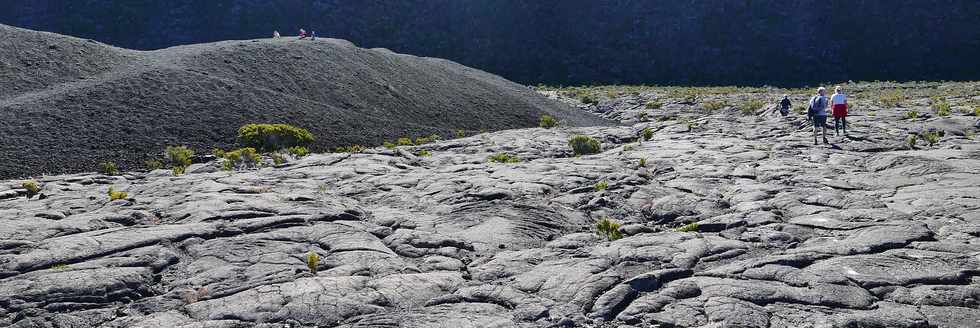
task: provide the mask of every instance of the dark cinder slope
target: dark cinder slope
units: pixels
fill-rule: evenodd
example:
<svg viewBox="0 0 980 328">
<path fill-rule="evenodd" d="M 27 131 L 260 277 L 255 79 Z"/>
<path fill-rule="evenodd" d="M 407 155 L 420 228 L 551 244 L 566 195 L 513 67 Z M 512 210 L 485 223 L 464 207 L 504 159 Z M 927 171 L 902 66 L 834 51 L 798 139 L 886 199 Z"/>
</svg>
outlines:
<svg viewBox="0 0 980 328">
<path fill-rule="evenodd" d="M 236 129 L 246 123 L 287 123 L 310 129 L 318 138 L 315 151 L 351 144 L 377 144 L 386 139 L 437 133 L 447 136 L 459 128 L 470 132 L 535 126 L 541 114 L 551 114 L 573 125 L 594 125 L 606 122 L 548 99 L 503 78 L 444 60 L 396 54 L 384 49 L 361 49 L 346 41 L 330 39 L 312 41 L 290 38 L 223 42 L 184 46 L 148 52 L 131 51 L 53 34 L 0 26 L 0 77 L 0 160 L 0 177 L 92 170 L 99 161 L 113 161 L 129 170 L 154 157 L 167 145 L 187 145 L 201 150 L 233 146 Z"/>
</svg>

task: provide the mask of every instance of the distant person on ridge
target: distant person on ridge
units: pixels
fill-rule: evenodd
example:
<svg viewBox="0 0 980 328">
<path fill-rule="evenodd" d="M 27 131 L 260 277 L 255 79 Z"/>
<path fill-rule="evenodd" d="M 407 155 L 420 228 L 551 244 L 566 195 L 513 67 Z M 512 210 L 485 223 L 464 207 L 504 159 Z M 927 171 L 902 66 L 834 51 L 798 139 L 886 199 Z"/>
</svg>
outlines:
<svg viewBox="0 0 980 328">
<path fill-rule="evenodd" d="M 788 95 L 784 95 L 784 96 L 780 103 L 780 112 L 784 117 L 788 115 L 791 106 L 791 102 L 788 98 Z"/>
<path fill-rule="evenodd" d="M 299 39 L 304 39 L 308 36 L 307 35 L 305 30 L 301 28 L 299 31 Z"/>
<path fill-rule="evenodd" d="M 276 39 L 280 38 L 280 34 L 276 29 L 273 34 L 273 38 Z"/>
<path fill-rule="evenodd" d="M 316 38 L 316 33 L 315 31 L 311 31 L 311 40 L 314 40 L 315 42 Z"/>
<path fill-rule="evenodd" d="M 841 131 L 838 130 L 840 129 L 846 137 L 847 134 L 846 129 L 846 119 L 848 112 L 848 104 L 847 97 L 840 86 L 835 86 L 835 92 L 831 98 L 832 110 L 835 126 L 835 134 L 839 136 Z"/>
<path fill-rule="evenodd" d="M 819 87 L 817 93 L 817 94 L 810 99 L 809 103 L 808 116 L 812 118 L 813 123 L 814 141 L 814 145 L 818 145 L 817 141 L 818 129 L 822 129 L 823 141 L 826 145 L 829 143 L 826 137 L 826 123 L 828 114 L 827 111 L 829 101 L 826 96 L 826 89 L 823 87 Z"/>
</svg>

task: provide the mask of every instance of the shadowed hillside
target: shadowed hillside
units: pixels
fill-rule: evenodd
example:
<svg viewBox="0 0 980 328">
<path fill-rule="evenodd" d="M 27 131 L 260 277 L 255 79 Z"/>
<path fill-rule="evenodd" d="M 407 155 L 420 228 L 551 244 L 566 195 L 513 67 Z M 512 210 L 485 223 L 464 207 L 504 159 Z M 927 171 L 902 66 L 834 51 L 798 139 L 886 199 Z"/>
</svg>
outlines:
<svg viewBox="0 0 980 328">
<path fill-rule="evenodd" d="M 130 169 L 157 154 L 167 145 L 183 144 L 202 150 L 233 145 L 236 129 L 246 123 L 288 123 L 308 129 L 318 137 L 314 150 L 354 144 L 380 144 L 384 139 L 437 133 L 448 136 L 459 128 L 471 132 L 535 126 L 542 114 L 551 114 L 571 125 L 602 124 L 602 120 L 547 99 L 522 86 L 487 73 L 444 60 L 402 55 L 379 49 L 362 49 L 342 40 L 322 39 L 315 41 L 290 39 L 238 41 L 184 46 L 149 52 L 132 51 L 56 35 L 0 26 L 0 77 L 0 140 L 1 176 L 90 170 L 100 161 L 115 161 Z"/>
</svg>

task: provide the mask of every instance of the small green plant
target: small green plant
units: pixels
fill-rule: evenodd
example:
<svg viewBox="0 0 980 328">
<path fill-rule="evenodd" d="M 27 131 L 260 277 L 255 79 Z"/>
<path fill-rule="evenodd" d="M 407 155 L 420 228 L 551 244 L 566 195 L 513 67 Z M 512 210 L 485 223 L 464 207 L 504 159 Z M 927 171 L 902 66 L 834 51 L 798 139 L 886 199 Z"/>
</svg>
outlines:
<svg viewBox="0 0 980 328">
<path fill-rule="evenodd" d="M 403 137 L 398 139 L 397 140 L 396 142 L 397 146 L 412 146 L 415 144 L 414 143 L 411 138 L 406 137 Z"/>
<path fill-rule="evenodd" d="M 649 120 L 649 114 L 646 112 L 641 112 L 638 114 L 638 118 L 640 122 L 648 122 Z"/>
<path fill-rule="evenodd" d="M 334 152 L 341 153 L 362 153 L 362 152 L 367 149 L 363 146 L 355 144 L 356 145 L 345 146 L 341 147 L 337 147 Z"/>
<path fill-rule="evenodd" d="M 66 270 L 71 268 L 71 266 L 67 264 L 63 263 L 59 263 L 50 267 L 51 270 Z"/>
<path fill-rule="evenodd" d="M 241 127 L 238 131 L 237 140 L 244 146 L 258 149 L 264 151 L 270 152 L 284 148 L 295 146 L 305 146 L 314 141 L 314 137 L 308 130 L 285 124 L 249 124 Z"/>
<path fill-rule="evenodd" d="M 875 111 L 871 111 L 866 114 L 869 116 L 874 117 L 876 116 L 876 112 Z"/>
<path fill-rule="evenodd" d="M 640 159 L 639 160 L 639 164 L 638 162 L 639 167 L 646 167 L 647 163 L 647 162 L 646 158 L 642 158 Z"/>
<path fill-rule="evenodd" d="M 684 117 L 680 119 L 682 123 L 686 126 L 687 130 L 687 132 L 690 132 L 694 130 L 698 127 L 698 124 L 688 118 Z"/>
<path fill-rule="evenodd" d="M 118 168 L 114 162 L 104 162 L 100 163 L 100 171 L 102 174 L 111 176 L 120 174 L 119 173 Z"/>
<path fill-rule="evenodd" d="M 152 160 L 146 160 L 143 164 L 150 170 L 155 170 L 162 169 L 165 165 L 161 162 L 162 161 L 150 159 Z"/>
<path fill-rule="evenodd" d="M 225 151 L 222 149 L 218 148 L 214 148 L 213 150 L 212 148 L 212 155 L 216 158 L 223 158 L 225 155 Z"/>
<path fill-rule="evenodd" d="M 518 163 L 522 161 L 518 156 L 505 153 L 498 153 L 488 157 L 488 161 L 494 163 Z"/>
<path fill-rule="evenodd" d="M 910 120 L 914 120 L 918 118 L 919 116 L 919 115 L 918 111 L 912 110 L 907 112 L 906 112 L 904 118 Z"/>
<path fill-rule="evenodd" d="M 558 122 L 555 118 L 550 115 L 542 115 L 540 118 L 539 123 L 539 127 L 547 129 L 553 128 L 558 126 Z"/>
<path fill-rule="evenodd" d="M 624 145 L 623 150 L 629 152 L 634 150 L 634 146 L 631 144 L 626 144 L 628 145 Z"/>
<path fill-rule="evenodd" d="M 392 150 L 396 148 L 397 146 L 397 145 L 389 141 L 385 140 L 383 144 L 383 147 L 387 149 Z"/>
<path fill-rule="evenodd" d="M 711 112 L 720 110 L 726 107 L 727 106 L 724 101 L 711 100 L 709 101 L 705 101 L 701 103 L 701 107 L 706 111 L 707 111 Z"/>
<path fill-rule="evenodd" d="M 568 142 L 573 151 L 576 156 L 583 155 L 600 153 L 601 149 L 601 143 L 593 138 L 586 136 L 581 135 L 577 135 L 572 137 Z"/>
<path fill-rule="evenodd" d="M 692 223 L 680 227 L 676 229 L 675 230 L 675 231 L 680 232 L 695 232 L 699 231 L 699 225 L 696 223 Z"/>
<path fill-rule="evenodd" d="M 644 128 L 641 132 L 642 139 L 645 141 L 648 141 L 652 139 L 653 135 L 653 130 L 650 128 Z"/>
<path fill-rule="evenodd" d="M 936 131 L 931 131 L 922 134 L 922 138 L 930 145 L 928 146 L 933 146 L 939 142 L 941 137 L 940 133 Z"/>
<path fill-rule="evenodd" d="M 976 132 L 972 130 L 968 130 L 964 131 L 964 137 L 968 140 L 975 140 L 976 134 Z"/>
<path fill-rule="evenodd" d="M 273 161 L 274 165 L 281 165 L 285 163 L 286 161 L 285 157 L 280 153 L 276 152 L 272 153 L 270 153 L 269 156 Z"/>
<path fill-rule="evenodd" d="M 893 91 L 886 92 L 879 95 L 878 102 L 880 106 L 887 108 L 892 108 L 901 107 L 905 97 L 901 90 L 891 90 Z"/>
<path fill-rule="evenodd" d="M 750 99 L 739 104 L 738 108 L 743 115 L 753 115 L 759 110 L 765 107 L 765 102 L 761 100 L 757 99 Z"/>
<path fill-rule="evenodd" d="M 261 161 L 261 157 L 256 149 L 251 147 L 247 147 L 227 152 L 224 155 L 223 169 L 227 171 L 243 168 L 249 168 L 257 166 Z"/>
<path fill-rule="evenodd" d="M 309 269 L 312 274 L 316 275 L 317 273 L 318 264 L 320 260 L 320 256 L 314 251 L 313 252 L 312 250 L 307 253 L 306 258 L 306 263 Z"/>
<path fill-rule="evenodd" d="M 588 105 L 598 104 L 599 102 L 595 97 L 590 94 L 584 94 L 579 97 L 580 102 L 581 102 Z"/>
<path fill-rule="evenodd" d="M 41 188 L 36 180 L 31 179 L 26 181 L 22 182 L 21 187 L 26 190 L 26 195 L 27 199 L 30 199 L 36 195 L 40 193 Z"/>
<path fill-rule="evenodd" d="M 973 115 L 977 117 L 980 117 L 980 106 L 974 108 Z"/>
<path fill-rule="evenodd" d="M 663 104 L 661 102 L 653 101 L 648 101 L 647 103 L 646 101 L 645 107 L 648 109 L 654 110 L 662 108 Z"/>
<path fill-rule="evenodd" d="M 906 144 L 910 150 L 915 148 L 916 145 L 918 141 L 918 135 L 914 134 L 910 134 L 906 139 Z"/>
<path fill-rule="evenodd" d="M 603 191 L 609 188 L 608 182 L 602 181 L 600 182 L 599 182 L 594 185 L 594 189 L 597 191 Z"/>
<path fill-rule="evenodd" d="M 422 157 L 429 157 L 433 156 L 431 154 L 428 150 L 425 149 L 423 149 L 418 152 L 417 156 Z"/>
<path fill-rule="evenodd" d="M 288 147 L 287 151 L 291 154 L 297 158 L 305 157 L 305 156 L 309 155 L 309 151 L 306 147 L 300 146 L 298 146 Z"/>
<path fill-rule="evenodd" d="M 128 193 L 120 191 L 115 191 L 113 187 L 111 186 L 110 186 L 107 193 L 109 197 L 110 201 L 112 201 L 124 199 L 128 198 Z"/>
<path fill-rule="evenodd" d="M 940 100 L 938 101 L 933 103 L 933 108 L 938 116 L 944 117 L 949 116 L 950 116 L 951 112 L 951 105 L 945 100 Z"/>
<path fill-rule="evenodd" d="M 193 150 L 183 146 L 167 146 L 165 153 L 165 157 L 171 166 L 174 176 L 185 174 L 187 168 L 192 162 L 191 160 L 194 155 Z"/>
<path fill-rule="evenodd" d="M 623 238 L 623 234 L 619 230 L 620 224 L 611 220 L 607 218 L 601 218 L 596 224 L 596 230 L 598 235 L 605 237 L 610 241 L 617 240 Z"/>
<path fill-rule="evenodd" d="M 464 130 L 460 129 L 455 131 L 455 137 L 458 138 L 462 138 L 466 137 L 466 133 Z"/>
</svg>

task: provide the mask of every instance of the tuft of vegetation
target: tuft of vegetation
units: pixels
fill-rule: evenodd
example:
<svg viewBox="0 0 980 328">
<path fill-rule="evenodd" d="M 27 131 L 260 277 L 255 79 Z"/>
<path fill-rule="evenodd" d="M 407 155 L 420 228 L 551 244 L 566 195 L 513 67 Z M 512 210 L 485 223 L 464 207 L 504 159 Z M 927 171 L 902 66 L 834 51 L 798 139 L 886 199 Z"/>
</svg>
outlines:
<svg viewBox="0 0 980 328">
<path fill-rule="evenodd" d="M 576 156 L 583 155 L 600 153 L 601 149 L 601 143 L 593 138 L 586 136 L 578 135 L 571 138 L 568 143 L 571 148 Z"/>
<path fill-rule="evenodd" d="M 675 231 L 680 232 L 695 232 L 699 231 L 699 225 L 696 223 L 692 223 L 680 227 L 676 229 L 675 230 Z"/>
<path fill-rule="evenodd" d="M 646 167 L 647 163 L 647 162 L 646 158 L 642 158 L 640 159 L 639 160 L 639 164 L 638 162 L 639 167 Z"/>
<path fill-rule="evenodd" d="M 41 189 L 37 181 L 32 179 L 22 182 L 21 187 L 26 190 L 26 196 L 28 200 L 39 194 Z"/>
<path fill-rule="evenodd" d="M 317 270 L 320 259 L 320 257 L 316 252 L 311 250 L 307 253 L 306 258 L 306 263 L 311 273 L 315 275 L 317 274 Z"/>
<path fill-rule="evenodd" d="M 421 145 L 441 140 L 441 136 L 437 134 L 434 134 L 427 137 L 417 137 L 415 141 L 415 145 Z"/>
<path fill-rule="evenodd" d="M 224 157 L 223 169 L 227 171 L 256 167 L 261 163 L 261 157 L 256 149 L 251 147 L 244 147 L 236 150 L 225 152 Z"/>
<path fill-rule="evenodd" d="M 881 93 L 878 98 L 878 104 L 883 107 L 888 108 L 892 108 L 901 107 L 905 99 L 904 93 L 900 90 L 893 90 L 887 92 Z"/>
<path fill-rule="evenodd" d="M 59 263 L 50 267 L 51 270 L 66 270 L 71 269 L 71 266 L 67 264 L 63 263 Z"/>
<path fill-rule="evenodd" d="M 433 156 L 431 154 L 428 150 L 425 149 L 423 149 L 418 152 L 417 156 L 422 157 L 429 157 Z"/>
<path fill-rule="evenodd" d="M 100 172 L 105 175 L 113 176 L 119 174 L 118 168 L 114 162 L 103 162 L 99 164 L 100 166 Z"/>
<path fill-rule="evenodd" d="M 624 237 L 622 233 L 619 230 L 621 224 L 613 221 L 608 218 L 601 218 L 596 224 L 596 228 L 597 234 L 606 238 L 611 241 L 620 239 Z"/>
<path fill-rule="evenodd" d="M 150 170 L 156 170 L 161 169 L 165 166 L 164 165 L 161 161 L 157 160 L 147 160 L 143 164 Z"/>
<path fill-rule="evenodd" d="M 340 153 L 362 153 L 362 152 L 367 149 L 363 146 L 359 145 L 354 145 L 339 147 L 335 148 L 335 152 Z"/>
<path fill-rule="evenodd" d="M 918 111 L 912 110 L 905 113 L 904 118 L 910 120 L 914 120 L 918 118 L 919 116 L 919 115 Z"/>
<path fill-rule="evenodd" d="M 291 154 L 297 158 L 305 157 L 305 156 L 309 155 L 309 151 L 306 147 L 300 146 L 292 146 L 294 147 L 289 147 L 287 150 L 289 154 Z"/>
<path fill-rule="evenodd" d="M 237 137 L 238 142 L 247 147 L 255 148 L 263 151 L 270 152 L 285 148 L 296 146 L 305 146 L 314 141 L 314 137 L 308 130 L 296 127 L 286 124 L 248 124 L 239 128 Z"/>
<path fill-rule="evenodd" d="M 607 189 L 608 189 L 609 186 L 607 182 L 603 181 L 599 182 L 594 185 L 594 189 L 597 191 L 603 191 Z"/>
<path fill-rule="evenodd" d="M 123 199 L 127 199 L 128 197 L 128 193 L 126 192 L 119 191 L 115 191 L 113 187 L 111 186 L 110 186 L 107 193 L 109 197 L 110 201 L 120 200 Z"/>
<path fill-rule="evenodd" d="M 634 150 L 634 146 L 631 144 L 626 144 L 628 145 L 624 145 L 623 150 L 629 152 Z"/>
<path fill-rule="evenodd" d="M 285 164 L 286 160 L 282 153 L 276 152 L 268 154 L 270 155 L 268 156 L 273 160 L 273 164 L 276 165 L 280 165 Z"/>
<path fill-rule="evenodd" d="M 968 130 L 964 131 L 964 137 L 968 140 L 975 140 L 976 134 L 976 132 L 972 130 Z"/>
<path fill-rule="evenodd" d="M 638 118 L 640 122 L 648 122 L 649 120 L 649 114 L 645 112 L 641 112 L 638 114 Z"/>
<path fill-rule="evenodd" d="M 505 153 L 498 153 L 488 157 L 488 161 L 494 163 L 518 163 L 522 161 L 518 156 Z"/>
<path fill-rule="evenodd" d="M 721 101 L 713 100 L 709 101 L 705 101 L 701 103 L 701 107 L 706 111 L 707 111 L 711 112 L 720 110 L 726 107 L 727 106 L 725 102 Z"/>
<path fill-rule="evenodd" d="M 940 132 L 936 131 L 931 131 L 922 134 L 922 138 L 930 145 L 928 146 L 933 146 L 939 142 L 941 138 Z"/>
<path fill-rule="evenodd" d="M 698 127 L 698 124 L 688 118 L 684 117 L 683 116 L 680 120 L 687 128 L 687 132 L 691 132 L 692 131 Z"/>
<path fill-rule="evenodd" d="M 940 100 L 933 103 L 932 106 L 937 115 L 943 117 L 950 116 L 952 111 L 951 106 L 948 101 L 944 100 Z"/>
<path fill-rule="evenodd" d="M 743 115 L 753 115 L 759 110 L 765 107 L 765 102 L 759 99 L 750 99 L 742 102 L 737 106 L 740 111 Z"/>
<path fill-rule="evenodd" d="M 406 137 L 403 137 L 398 139 L 397 140 L 396 142 L 397 146 L 412 146 L 415 144 L 414 143 L 411 138 Z"/>
<path fill-rule="evenodd" d="M 597 105 L 599 102 L 593 95 L 586 93 L 584 94 L 583 94 L 579 97 L 579 101 L 583 103 L 583 104 L 592 105 Z"/>
<path fill-rule="evenodd" d="M 918 135 L 914 134 L 910 134 L 906 139 L 906 144 L 910 150 L 915 149 L 915 147 L 918 141 Z"/>
<path fill-rule="evenodd" d="M 558 122 L 553 116 L 547 115 L 542 115 L 540 118 L 539 123 L 539 127 L 547 129 L 553 128 L 558 126 Z"/>
<path fill-rule="evenodd" d="M 217 158 L 223 158 L 225 155 L 225 151 L 222 149 L 218 148 L 214 148 L 213 150 L 212 148 L 212 155 Z"/>
<path fill-rule="evenodd" d="M 171 166 L 172 172 L 176 177 L 185 173 L 188 166 L 191 165 L 191 159 L 194 155 L 193 150 L 183 146 L 168 146 L 165 151 L 165 157 L 167 161 Z"/>
<path fill-rule="evenodd" d="M 663 104 L 661 102 L 653 101 L 648 101 L 647 103 L 646 101 L 645 107 L 648 109 L 654 110 L 662 108 Z"/>
<path fill-rule="evenodd" d="M 455 131 L 455 137 L 458 138 L 462 138 L 466 137 L 466 133 L 464 130 L 460 129 Z"/>
<path fill-rule="evenodd" d="M 641 130 L 641 136 L 644 141 L 648 141 L 652 139 L 653 135 L 653 130 L 650 128 L 643 128 L 645 129 Z"/>
</svg>

